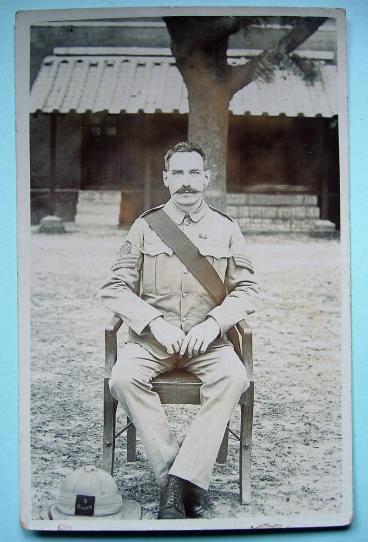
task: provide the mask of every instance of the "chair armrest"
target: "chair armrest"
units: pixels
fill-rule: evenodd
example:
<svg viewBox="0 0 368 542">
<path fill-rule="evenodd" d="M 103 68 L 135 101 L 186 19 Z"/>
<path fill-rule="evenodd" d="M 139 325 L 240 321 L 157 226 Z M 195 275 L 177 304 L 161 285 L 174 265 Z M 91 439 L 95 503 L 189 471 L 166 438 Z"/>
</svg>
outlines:
<svg viewBox="0 0 368 542">
<path fill-rule="evenodd" d="M 116 335 L 121 326 L 123 322 L 121 318 L 115 315 L 108 323 L 105 328 L 105 365 L 104 378 L 106 379 L 110 378 L 111 374 L 111 370 L 115 363 L 117 358 L 117 339 Z"/>
<path fill-rule="evenodd" d="M 119 316 L 115 315 L 114 315 L 112 319 L 106 324 L 105 331 L 108 332 L 116 333 L 120 328 L 123 322 L 122 320 Z"/>
<path fill-rule="evenodd" d="M 245 320 L 241 320 L 237 325 L 237 329 L 241 337 L 242 355 L 242 359 L 247 371 L 248 377 L 251 382 L 253 381 L 253 363 L 252 340 L 252 330 L 248 325 Z"/>
<path fill-rule="evenodd" d="M 252 335 L 252 331 L 244 319 L 243 319 L 236 326 L 239 332 L 242 337 L 245 335 L 249 334 Z"/>
</svg>

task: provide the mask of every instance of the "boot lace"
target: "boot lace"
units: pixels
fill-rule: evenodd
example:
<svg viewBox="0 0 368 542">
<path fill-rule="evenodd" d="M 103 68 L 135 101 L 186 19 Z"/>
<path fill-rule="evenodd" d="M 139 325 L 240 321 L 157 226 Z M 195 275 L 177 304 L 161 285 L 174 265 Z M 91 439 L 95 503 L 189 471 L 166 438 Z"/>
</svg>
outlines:
<svg viewBox="0 0 368 542">
<path fill-rule="evenodd" d="M 182 487 L 179 480 L 176 480 L 173 478 L 169 480 L 168 495 L 167 505 L 170 506 L 174 506 L 178 511 L 182 511 L 183 509 L 182 496 Z"/>
</svg>

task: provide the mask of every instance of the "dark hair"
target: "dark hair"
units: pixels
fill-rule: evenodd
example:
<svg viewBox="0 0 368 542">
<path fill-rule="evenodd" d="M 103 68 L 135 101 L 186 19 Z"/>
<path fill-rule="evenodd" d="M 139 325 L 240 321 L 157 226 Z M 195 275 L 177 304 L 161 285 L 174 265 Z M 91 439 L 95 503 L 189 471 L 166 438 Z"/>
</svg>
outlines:
<svg viewBox="0 0 368 542">
<path fill-rule="evenodd" d="M 174 153 L 183 152 L 196 152 L 202 157 L 204 169 L 206 169 L 207 165 L 207 156 L 202 147 L 198 144 L 190 142 L 184 141 L 185 142 L 180 142 L 175 145 L 167 151 L 164 158 L 165 164 L 165 170 L 168 171 L 170 159 Z"/>
</svg>

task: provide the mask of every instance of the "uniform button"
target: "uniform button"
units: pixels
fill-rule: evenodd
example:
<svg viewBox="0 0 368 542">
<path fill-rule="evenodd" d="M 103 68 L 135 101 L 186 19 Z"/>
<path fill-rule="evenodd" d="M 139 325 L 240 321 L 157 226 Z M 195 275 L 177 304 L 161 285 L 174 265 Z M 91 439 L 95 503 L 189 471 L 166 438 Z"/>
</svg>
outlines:
<svg viewBox="0 0 368 542">
<path fill-rule="evenodd" d="M 182 323 L 185 323 L 186 322 L 186 318 L 184 316 L 182 319 Z"/>
<path fill-rule="evenodd" d="M 189 272 L 189 271 L 186 267 L 184 270 L 184 274 L 188 274 Z"/>
<path fill-rule="evenodd" d="M 184 298 L 188 297 L 188 293 L 184 292 L 183 294 L 183 298 Z"/>
</svg>

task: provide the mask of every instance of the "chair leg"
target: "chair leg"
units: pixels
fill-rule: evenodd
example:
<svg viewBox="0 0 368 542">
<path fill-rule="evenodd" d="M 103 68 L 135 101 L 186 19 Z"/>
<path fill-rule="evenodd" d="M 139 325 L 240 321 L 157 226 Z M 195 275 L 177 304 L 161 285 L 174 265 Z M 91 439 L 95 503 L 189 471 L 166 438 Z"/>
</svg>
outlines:
<svg viewBox="0 0 368 542">
<path fill-rule="evenodd" d="M 104 421 L 103 444 L 103 459 L 102 468 L 112 475 L 114 466 L 115 438 L 116 417 L 117 401 L 112 396 L 109 389 L 108 379 L 104 379 Z"/>
<path fill-rule="evenodd" d="M 226 463 L 228 450 L 228 442 L 229 432 L 228 425 L 225 430 L 222 442 L 220 447 L 218 453 L 216 461 L 218 464 L 222 464 Z"/>
<path fill-rule="evenodd" d="M 254 384 L 252 381 L 244 396 L 244 401 L 241 405 L 241 416 L 240 439 L 239 475 L 240 495 L 241 504 L 250 504 L 251 500 L 251 458 L 252 436 L 253 413 L 254 397 Z"/>
<path fill-rule="evenodd" d="M 132 462 L 136 461 L 136 429 L 134 425 L 132 423 L 127 429 L 127 460 L 128 462 Z M 131 420 L 127 416 L 127 424 L 129 424 Z"/>
</svg>

